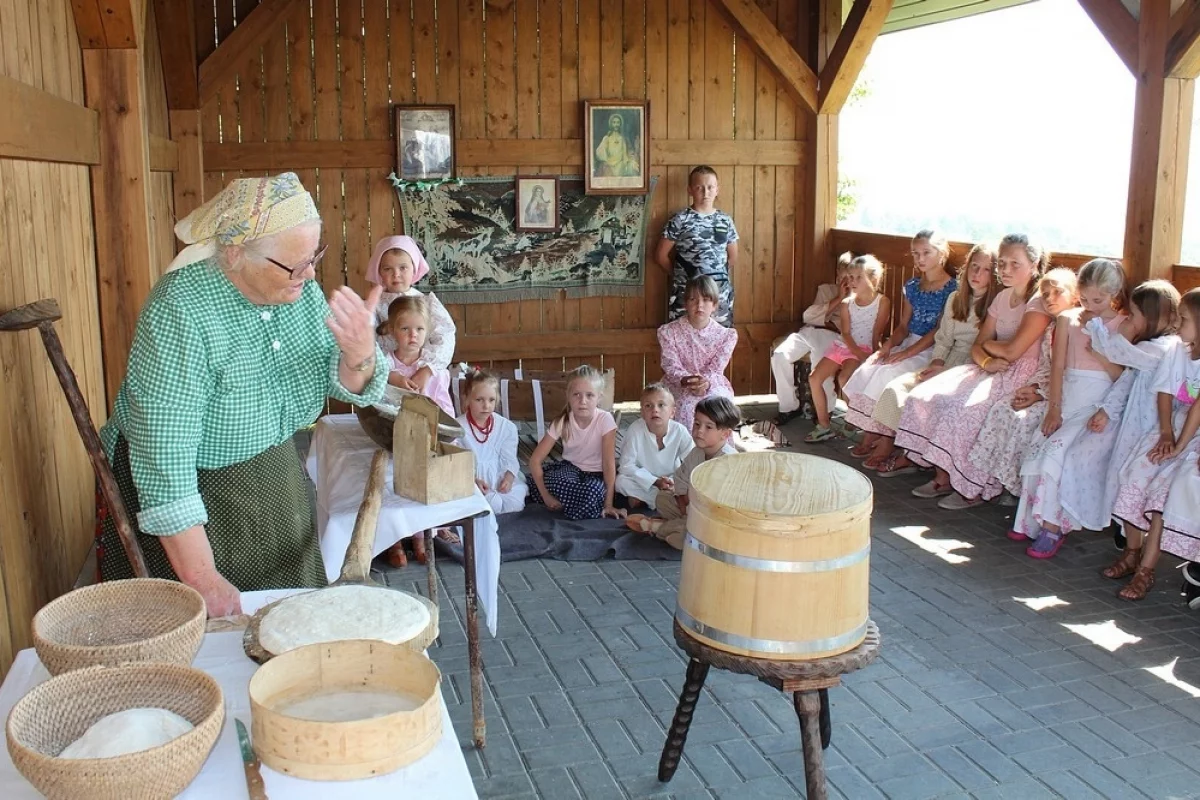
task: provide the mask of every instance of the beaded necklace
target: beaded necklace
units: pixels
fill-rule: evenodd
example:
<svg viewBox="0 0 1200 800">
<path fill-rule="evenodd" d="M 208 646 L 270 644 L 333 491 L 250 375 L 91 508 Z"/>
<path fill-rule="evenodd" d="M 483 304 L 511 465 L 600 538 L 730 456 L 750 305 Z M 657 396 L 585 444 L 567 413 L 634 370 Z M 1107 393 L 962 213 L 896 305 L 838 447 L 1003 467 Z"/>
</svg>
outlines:
<svg viewBox="0 0 1200 800">
<path fill-rule="evenodd" d="M 472 413 L 469 410 L 467 414 L 468 420 L 469 428 L 475 441 L 481 444 L 487 442 L 494 427 L 495 421 L 495 414 L 489 415 L 487 423 L 482 428 L 476 423 Z M 482 438 L 477 434 L 482 434 Z"/>
</svg>

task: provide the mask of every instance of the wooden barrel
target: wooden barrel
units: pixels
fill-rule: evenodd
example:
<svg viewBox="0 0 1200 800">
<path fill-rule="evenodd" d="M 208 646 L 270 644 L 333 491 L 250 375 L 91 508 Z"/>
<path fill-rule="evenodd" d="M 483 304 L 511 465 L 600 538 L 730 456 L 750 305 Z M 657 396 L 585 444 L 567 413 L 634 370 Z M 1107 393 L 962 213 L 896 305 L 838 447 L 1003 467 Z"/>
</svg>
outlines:
<svg viewBox="0 0 1200 800">
<path fill-rule="evenodd" d="M 779 660 L 810 660 L 838 654 L 856 648 L 865 638 L 868 619 L 870 526 L 873 496 L 871 481 L 853 468 L 825 458 L 795 453 L 762 452 L 725 455 L 697 467 L 692 476 L 676 621 L 691 634 L 715 648 L 742 655 Z"/>
</svg>

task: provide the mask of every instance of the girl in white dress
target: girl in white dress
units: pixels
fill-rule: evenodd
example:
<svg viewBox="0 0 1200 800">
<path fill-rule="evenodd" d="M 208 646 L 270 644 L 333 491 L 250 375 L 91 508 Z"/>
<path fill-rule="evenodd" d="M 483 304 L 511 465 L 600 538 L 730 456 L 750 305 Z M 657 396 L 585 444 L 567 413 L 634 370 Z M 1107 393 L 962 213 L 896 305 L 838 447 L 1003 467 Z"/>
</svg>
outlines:
<svg viewBox="0 0 1200 800">
<path fill-rule="evenodd" d="M 661 383 L 653 383 L 644 388 L 641 398 L 641 416 L 629 426 L 621 442 L 616 483 L 616 492 L 625 496 L 631 508 L 646 506 L 655 510 L 658 491 L 672 492 L 673 476 L 683 459 L 695 445 L 691 434 L 682 424 L 674 420 L 674 399 L 669 389 Z"/>
<path fill-rule="evenodd" d="M 463 378 L 461 386 L 465 411 L 458 419 L 465 433 L 461 440 L 475 455 L 476 483 L 497 515 L 516 512 L 523 509 L 527 495 L 527 486 L 522 477 L 517 454 L 518 444 L 518 432 L 514 423 L 495 412 L 500 386 L 498 378 L 487 372 L 476 370 Z"/>
<path fill-rule="evenodd" d="M 1144 438 L 1121 469 L 1113 516 L 1126 523 L 1127 551 L 1119 561 L 1103 573 L 1105 577 L 1118 578 L 1133 573 L 1133 578 L 1117 595 L 1127 600 L 1142 600 L 1155 584 L 1154 572 L 1161 549 L 1193 561 L 1200 557 L 1200 540 L 1189 536 L 1163 536 L 1163 512 L 1176 471 L 1195 463 L 1193 457 L 1200 449 L 1200 439 L 1195 436 L 1200 424 L 1200 352 L 1200 289 L 1192 289 L 1180 301 L 1180 342 L 1163 359 L 1154 375 L 1152 389 L 1157 393 L 1158 431 Z"/>
<path fill-rule="evenodd" d="M 1126 310 L 1129 304 L 1124 271 L 1117 262 L 1106 259 L 1095 259 L 1082 266 L 1079 275 L 1079 294 L 1083 309 L 1062 314 L 1056 319 L 1053 361 L 1046 405 L 1040 430 L 1032 440 L 1021 468 L 1022 483 L 1019 503 L 1010 537 L 1017 541 L 1034 540 L 1027 550 L 1029 557 L 1043 559 L 1054 557 L 1069 532 L 1080 527 L 1080 522 L 1063 512 L 1059 496 L 1067 449 L 1082 435 L 1097 406 L 1123 371 L 1123 367 L 1097 359 L 1087 346 L 1091 335 L 1084 326 L 1094 317 L 1109 333 L 1114 333 L 1128 316 Z"/>
</svg>

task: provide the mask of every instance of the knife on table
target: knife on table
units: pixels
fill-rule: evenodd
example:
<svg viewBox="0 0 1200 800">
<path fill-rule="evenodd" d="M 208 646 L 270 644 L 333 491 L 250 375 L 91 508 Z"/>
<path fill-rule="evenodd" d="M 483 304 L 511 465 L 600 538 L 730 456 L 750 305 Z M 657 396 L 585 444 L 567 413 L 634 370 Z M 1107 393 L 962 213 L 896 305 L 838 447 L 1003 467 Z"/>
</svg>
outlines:
<svg viewBox="0 0 1200 800">
<path fill-rule="evenodd" d="M 235 718 L 236 725 L 250 800 L 268 800 L 263 779 L 260 770 L 260 762 L 252 747 L 248 732 L 241 720 Z"/>
</svg>

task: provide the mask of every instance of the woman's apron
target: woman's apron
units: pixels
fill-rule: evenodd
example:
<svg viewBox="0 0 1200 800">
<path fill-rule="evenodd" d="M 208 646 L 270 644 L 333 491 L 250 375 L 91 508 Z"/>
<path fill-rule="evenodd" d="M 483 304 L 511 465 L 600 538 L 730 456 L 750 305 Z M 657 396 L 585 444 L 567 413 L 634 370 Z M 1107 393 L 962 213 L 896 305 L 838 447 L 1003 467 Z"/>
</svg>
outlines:
<svg viewBox="0 0 1200 800">
<path fill-rule="evenodd" d="M 213 470 L 198 470 L 198 488 L 210 520 L 205 527 L 217 571 L 241 591 L 317 587 L 327 583 L 316 530 L 312 486 L 302 468 L 294 440 L 289 439 L 244 462 Z M 116 524 L 100 499 L 97 538 L 97 558 L 102 581 L 134 577 L 116 530 Z M 123 435 L 117 441 L 112 465 L 116 481 L 135 528 L 140 505 L 129 462 L 129 446 Z M 137 531 L 137 535 L 151 577 L 178 580 L 158 537 Z"/>
</svg>

